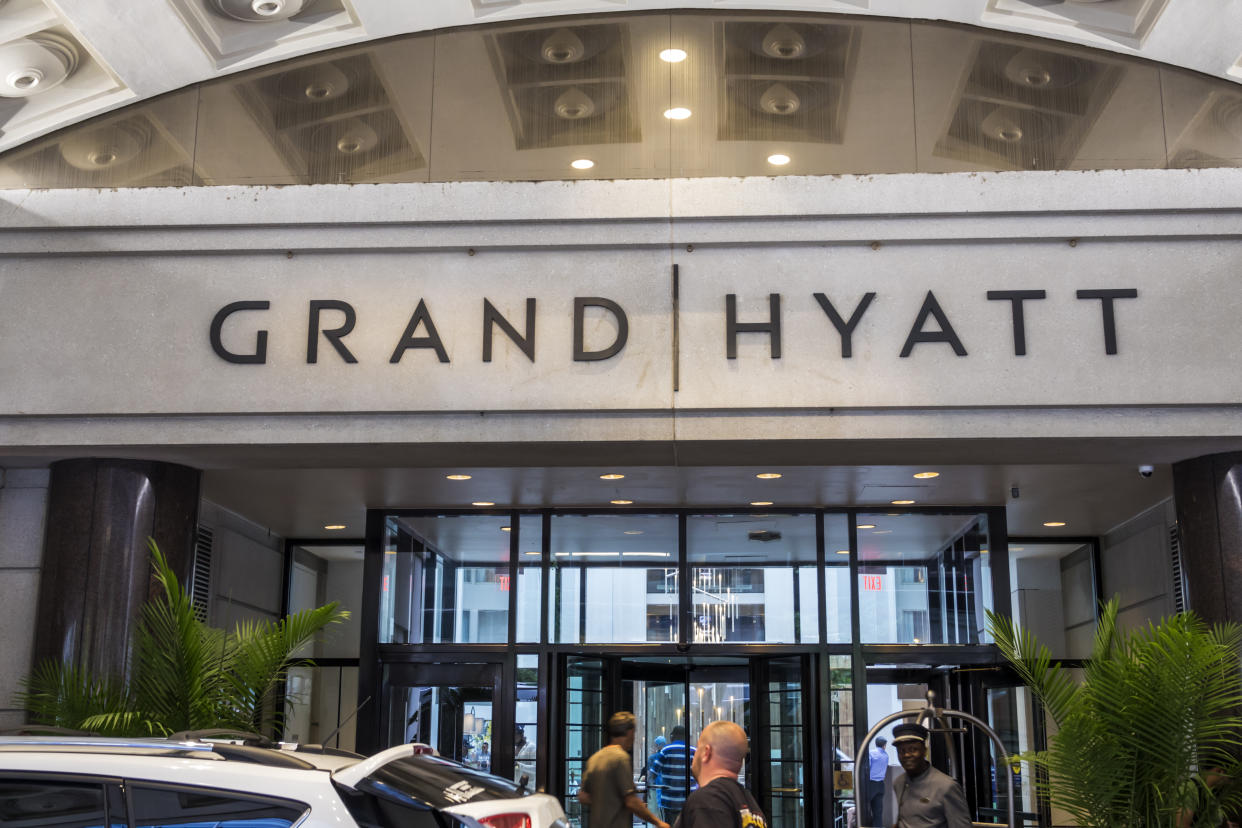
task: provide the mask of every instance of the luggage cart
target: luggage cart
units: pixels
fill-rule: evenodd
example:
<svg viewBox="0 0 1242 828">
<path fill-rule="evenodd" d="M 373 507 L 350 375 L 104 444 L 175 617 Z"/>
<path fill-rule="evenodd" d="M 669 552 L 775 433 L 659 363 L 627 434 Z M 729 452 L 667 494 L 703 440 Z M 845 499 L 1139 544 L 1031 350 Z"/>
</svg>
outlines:
<svg viewBox="0 0 1242 828">
<path fill-rule="evenodd" d="M 983 731 L 991 740 L 997 751 L 997 765 L 1004 764 L 1008 787 L 1007 812 L 1008 821 L 1007 828 L 1016 828 L 1014 775 L 1011 769 L 1009 756 L 996 732 L 984 721 L 966 712 L 935 707 L 935 691 L 928 691 L 926 704 L 921 710 L 901 711 L 888 715 L 870 729 L 857 749 L 854 765 L 856 775 L 862 766 L 870 745 L 879 732 L 892 722 L 903 719 L 913 719 L 915 723 L 923 725 L 933 732 L 948 732 L 947 719 L 956 719 L 970 724 Z M 946 738 L 951 766 L 956 772 L 957 758 L 953 740 Z M 997 828 L 997 823 L 973 822 L 975 826 Z M 857 777 L 854 785 L 859 784 Z"/>
</svg>

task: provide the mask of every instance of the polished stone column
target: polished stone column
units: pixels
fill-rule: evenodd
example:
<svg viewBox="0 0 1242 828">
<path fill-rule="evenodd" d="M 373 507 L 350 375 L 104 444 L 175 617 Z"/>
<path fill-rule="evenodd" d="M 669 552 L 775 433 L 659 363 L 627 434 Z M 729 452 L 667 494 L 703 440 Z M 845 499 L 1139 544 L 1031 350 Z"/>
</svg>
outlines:
<svg viewBox="0 0 1242 828">
<path fill-rule="evenodd" d="M 132 635 L 143 601 L 160 588 L 153 582 L 147 539 L 153 537 L 183 583 L 188 583 L 192 565 L 201 472 L 189 467 L 160 462 L 111 459 L 78 459 L 55 462 L 51 467 L 34 651 L 35 663 L 48 658 L 75 662 L 97 674 L 126 675 Z"/>
<path fill-rule="evenodd" d="M 1189 608 L 1209 622 L 1242 621 L 1242 452 L 1203 456 L 1173 465 L 1175 503 L 1180 534 Z"/>
</svg>

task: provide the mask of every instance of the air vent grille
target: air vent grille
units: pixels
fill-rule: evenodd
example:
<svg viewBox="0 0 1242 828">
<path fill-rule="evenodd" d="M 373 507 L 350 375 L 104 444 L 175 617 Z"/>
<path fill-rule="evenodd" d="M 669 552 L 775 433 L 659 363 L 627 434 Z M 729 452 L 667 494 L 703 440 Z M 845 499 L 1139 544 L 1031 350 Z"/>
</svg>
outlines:
<svg viewBox="0 0 1242 828">
<path fill-rule="evenodd" d="M 1187 602 L 1184 567 L 1181 555 L 1180 538 L 1178 526 L 1174 524 L 1169 526 L 1168 533 L 1173 585 L 1173 600 L 1175 612 L 1180 613 L 1187 611 Z"/>
<path fill-rule="evenodd" d="M 193 562 L 193 569 L 191 583 L 191 597 L 196 617 L 204 623 L 208 622 L 211 587 L 211 578 L 214 538 L 213 530 L 209 527 L 200 524 L 197 528 Z"/>
</svg>

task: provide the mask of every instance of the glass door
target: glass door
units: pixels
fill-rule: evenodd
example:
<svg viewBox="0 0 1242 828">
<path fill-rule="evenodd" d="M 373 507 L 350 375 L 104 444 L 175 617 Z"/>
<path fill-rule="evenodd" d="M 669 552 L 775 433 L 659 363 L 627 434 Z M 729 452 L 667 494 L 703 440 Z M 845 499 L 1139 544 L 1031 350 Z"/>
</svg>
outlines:
<svg viewBox="0 0 1242 828">
<path fill-rule="evenodd" d="M 639 724 L 633 753 L 637 764 L 642 764 L 638 771 L 638 790 L 654 813 L 671 824 L 680 812 L 682 804 L 693 783 L 690 773 L 692 742 L 686 726 L 690 718 L 685 670 L 681 665 L 627 662 L 622 663 L 622 696 L 630 704 Z"/>
<path fill-rule="evenodd" d="M 761 668 L 765 701 L 761 726 L 766 737 L 759 742 L 767 751 L 759 760 L 761 779 L 760 789 L 767 795 L 763 803 L 771 825 L 786 828 L 804 828 L 808 823 L 806 815 L 806 780 L 814 775 L 807 770 L 807 738 L 802 662 L 800 658 L 766 659 Z"/>
<path fill-rule="evenodd" d="M 387 665 L 384 687 L 384 738 L 388 746 L 405 743 L 423 743 L 431 746 L 444 756 L 481 770 L 493 772 L 500 768 L 502 760 L 495 756 L 494 748 L 500 746 L 499 735 L 513 732 L 512 717 L 499 702 L 502 668 L 500 664 L 423 664 L 402 663 Z"/>
</svg>

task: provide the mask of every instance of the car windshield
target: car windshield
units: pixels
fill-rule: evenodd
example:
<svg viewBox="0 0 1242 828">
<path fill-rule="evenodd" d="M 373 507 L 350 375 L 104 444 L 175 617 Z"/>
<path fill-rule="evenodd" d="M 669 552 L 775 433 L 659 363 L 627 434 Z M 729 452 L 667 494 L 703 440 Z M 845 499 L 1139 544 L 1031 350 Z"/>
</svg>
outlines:
<svg viewBox="0 0 1242 828">
<path fill-rule="evenodd" d="M 416 755 L 395 760 L 378 769 L 357 787 L 361 790 L 398 801 L 411 801 L 444 808 L 469 802 L 514 798 L 526 795 L 530 792 L 509 780 L 467 767 L 459 763 L 440 757 L 428 755 Z"/>
</svg>

